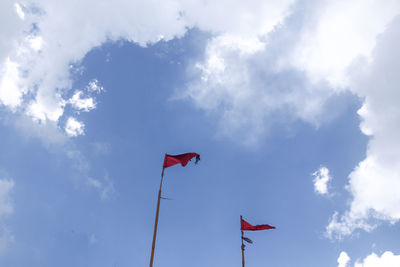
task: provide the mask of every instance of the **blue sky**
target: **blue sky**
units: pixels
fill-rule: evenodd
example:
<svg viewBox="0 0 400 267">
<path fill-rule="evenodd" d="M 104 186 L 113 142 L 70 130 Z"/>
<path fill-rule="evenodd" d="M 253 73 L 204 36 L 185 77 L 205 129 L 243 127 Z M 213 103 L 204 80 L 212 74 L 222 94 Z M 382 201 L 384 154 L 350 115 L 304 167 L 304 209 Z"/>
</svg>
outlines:
<svg viewBox="0 0 400 267">
<path fill-rule="evenodd" d="M 40 1 L 6 1 L 0 5 L 5 27 L 0 27 L 0 137 L 2 148 L 0 155 L 0 266 L 145 266 L 149 263 L 158 188 L 164 154 L 199 153 L 202 158 L 198 165 L 176 166 L 166 169 L 163 195 L 173 200 L 162 200 L 154 266 L 241 266 L 240 214 L 251 224 L 269 224 L 278 227 L 274 230 L 245 233 L 255 242 L 246 246 L 246 266 L 353 266 L 357 267 L 400 266 L 398 239 L 400 212 L 398 134 L 400 130 L 398 77 L 400 5 L 395 0 L 382 5 L 376 1 L 360 6 L 360 1 L 332 2 L 286 0 L 278 4 L 271 1 L 234 4 L 226 0 L 209 3 L 185 1 L 96 3 L 88 0 L 78 5 Z"/>
</svg>

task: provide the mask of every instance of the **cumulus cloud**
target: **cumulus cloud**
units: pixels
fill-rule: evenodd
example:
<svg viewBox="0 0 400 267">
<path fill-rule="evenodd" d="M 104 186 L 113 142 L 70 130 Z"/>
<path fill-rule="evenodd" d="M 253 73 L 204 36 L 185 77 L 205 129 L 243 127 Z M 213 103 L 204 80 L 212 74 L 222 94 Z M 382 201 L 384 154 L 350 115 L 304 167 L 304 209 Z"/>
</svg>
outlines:
<svg viewBox="0 0 400 267">
<path fill-rule="evenodd" d="M 14 4 L 13 0 L 2 1 L 1 17 L 11 18 L 2 23 L 6 32 L 2 34 L 2 43 L 12 43 L 13 45 L 1 44 L 0 49 L 0 55 L 6 55 L 0 61 L 4 70 L 0 79 L 1 83 L 0 94 L 3 105 L 13 108 L 19 108 L 37 120 L 44 121 L 58 121 L 63 114 L 65 100 L 63 96 L 65 92 L 71 89 L 72 83 L 70 75 L 70 64 L 78 63 L 88 51 L 108 40 L 118 40 L 122 38 L 131 41 L 144 45 L 162 39 L 170 39 L 177 35 L 182 35 L 186 30 L 185 25 L 180 19 L 178 6 L 172 1 L 158 3 L 134 1 L 128 3 L 124 1 L 116 1 L 112 3 L 105 1 L 101 5 L 97 2 L 66 2 L 61 4 L 46 0 L 30 1 L 23 4 Z M 89 88 L 94 91 L 102 90 L 96 81 L 91 83 Z M 21 97 L 28 94 L 33 96 L 32 101 L 21 102 Z M 156 4 L 159 8 L 153 8 Z"/>
<path fill-rule="evenodd" d="M 400 266 L 400 255 L 395 255 L 391 252 L 390 251 L 386 251 L 379 257 L 377 254 L 373 253 L 368 256 L 361 262 L 356 262 L 354 266 L 355 267 L 396 267 Z"/>
<path fill-rule="evenodd" d="M 4 8 L 0 9 L 2 13 L 13 15 L 13 19 L 7 20 L 11 30 L 4 40 L 14 41 L 14 45 L 2 48 L 7 59 L 0 60 L 6 68 L 1 78 L 3 85 L 0 89 L 2 104 L 14 109 L 18 108 L 36 120 L 43 122 L 48 120 L 58 122 L 64 111 L 66 101 L 64 92 L 71 89 L 70 65 L 78 62 L 93 48 L 105 42 L 123 39 L 143 45 L 173 38 L 183 36 L 188 28 L 195 27 L 217 34 L 223 34 L 228 42 L 245 52 L 253 52 L 262 44 L 257 40 L 259 36 L 270 32 L 289 12 L 289 7 L 295 0 L 288 0 L 276 2 L 264 1 L 251 1 L 232 4 L 228 1 L 213 1 L 208 3 L 195 1 L 146 1 L 115 1 L 111 3 L 106 1 L 66 2 L 62 4 L 47 0 L 37 0 L 15 4 L 12 0 L 3 1 Z M 80 109 L 87 110 L 94 106 L 89 97 L 84 104 L 78 92 L 70 103 Z M 89 88 L 94 91 L 102 90 L 94 81 Z M 23 96 L 34 96 L 28 101 L 22 101 Z"/>
<path fill-rule="evenodd" d="M 324 106 L 329 97 L 349 89 L 350 80 L 348 69 L 357 58 L 361 56 L 369 60 L 378 35 L 384 32 L 388 24 L 400 11 L 400 2 L 393 0 L 383 3 L 379 1 L 370 1 L 354 0 L 352 1 L 324 1 L 306 2 L 298 1 L 298 7 L 286 6 L 286 17 L 282 16 L 276 22 L 273 29 L 268 32 L 249 30 L 252 34 L 234 35 L 226 32 L 213 37 L 208 43 L 204 59 L 198 62 L 194 68 L 195 78 L 188 85 L 187 95 L 199 107 L 220 116 L 221 128 L 227 136 L 238 133 L 245 136 L 244 140 L 256 139 L 268 130 L 270 125 L 279 120 L 278 114 L 285 114 L 284 120 L 300 119 L 317 126 L 324 120 Z M 244 128 L 251 128 L 252 131 L 239 132 Z"/>
<path fill-rule="evenodd" d="M 90 98 L 84 98 L 82 97 L 83 93 L 82 91 L 77 91 L 68 102 L 72 105 L 75 109 L 80 110 L 87 112 L 95 108 L 96 106 L 96 104 L 94 102 L 93 98 L 89 97 Z"/>
<path fill-rule="evenodd" d="M 308 4 L 303 3 L 304 9 L 293 9 L 294 13 L 285 20 L 283 25 L 276 24 L 273 30 L 264 34 L 236 35 L 225 32 L 213 37 L 207 44 L 204 58 L 193 67 L 194 79 L 189 82 L 186 96 L 193 100 L 197 106 L 220 117 L 222 132 L 228 136 L 240 134 L 246 142 L 258 142 L 260 134 L 264 133 L 282 116 L 285 121 L 300 119 L 318 126 L 324 119 L 324 106 L 329 97 L 347 91 L 360 97 L 363 104 L 358 113 L 362 120 L 360 127 L 363 133 L 370 136 L 366 157 L 350 175 L 348 189 L 353 197 L 349 210 L 341 214 L 335 212 L 327 228 L 327 234 L 331 237 L 342 237 L 352 233 L 359 228 L 370 231 L 377 226 L 377 220 L 388 220 L 393 223 L 400 219 L 400 197 L 396 190 L 400 186 L 399 167 L 400 158 L 397 137 L 400 133 L 400 112 L 398 103 L 400 98 L 398 87 L 400 54 L 397 48 L 400 44 L 399 26 L 400 2 L 395 0 L 385 2 L 353 0 L 354 1 L 321 1 Z M 321 180 L 319 188 L 324 192 L 325 188 Z"/>
<path fill-rule="evenodd" d="M 371 230 L 375 225 L 368 219 L 379 219 L 388 220 L 393 223 L 400 220 L 400 196 L 397 189 L 400 188 L 400 146 L 398 140 L 400 132 L 400 108 L 398 104 L 400 97 L 399 85 L 400 81 L 399 68 L 400 53 L 397 48 L 400 44 L 400 16 L 388 26 L 385 33 L 380 36 L 376 47 L 372 55 L 372 64 L 366 64 L 362 59 L 353 66 L 353 71 L 351 87 L 354 92 L 365 99 L 363 105 L 358 112 L 362 120 L 360 127 L 363 133 L 370 136 L 366 157 L 354 170 L 350 175 L 348 189 L 352 193 L 353 197 L 349 210 L 340 216 L 334 216 L 327 228 L 328 234 L 344 235 L 352 233 L 353 229 L 360 228 Z"/>
<path fill-rule="evenodd" d="M 78 113 L 81 111 L 88 112 L 96 108 L 95 96 L 94 93 L 99 93 L 104 91 L 104 87 L 100 85 L 97 79 L 93 79 L 93 80 L 89 82 L 85 89 L 86 90 L 77 90 L 73 95 L 67 102 L 66 100 L 66 104 L 70 104 Z"/>
<path fill-rule="evenodd" d="M 68 135 L 72 137 L 75 137 L 79 135 L 83 135 L 84 133 L 84 125 L 83 123 L 78 121 L 74 118 L 73 117 L 69 117 L 66 123 L 65 130 Z"/>
<path fill-rule="evenodd" d="M 20 105 L 22 96 L 24 90 L 19 88 L 19 81 L 18 64 L 10 60 L 10 58 L 7 58 L 3 66 L 3 69 L 1 73 L 2 78 L 0 82 L 0 99 L 1 103 L 9 107 L 13 110 Z"/>
<path fill-rule="evenodd" d="M 347 267 L 350 260 L 350 258 L 346 252 L 344 251 L 343 250 L 340 254 L 338 260 L 337 258 L 338 266 L 339 267 Z"/>
<path fill-rule="evenodd" d="M 323 82 L 315 86 L 309 82 L 304 74 L 292 68 L 287 68 L 279 71 L 275 63 L 278 59 L 276 53 L 284 53 L 286 48 L 279 47 L 268 47 L 268 41 L 263 38 L 256 37 L 244 39 L 224 35 L 216 37 L 209 41 L 207 46 L 204 60 L 197 63 L 193 69 L 194 79 L 190 81 L 185 96 L 194 101 L 197 106 L 220 117 L 220 132 L 229 137 L 240 135 L 245 143 L 250 144 L 257 143 L 261 135 L 265 133 L 276 123 L 298 119 L 304 120 L 314 125 L 318 126 L 323 110 L 323 105 L 332 93 Z M 280 46 L 279 41 L 273 46 Z"/>
<path fill-rule="evenodd" d="M 332 179 L 329 173 L 329 169 L 323 166 L 321 166 L 320 169 L 313 173 L 312 176 L 314 176 L 314 181 L 313 179 L 314 185 L 314 189 L 317 194 L 324 195 L 328 195 L 328 186 L 331 179 Z"/>
<path fill-rule="evenodd" d="M 372 253 L 366 257 L 362 260 L 357 260 L 354 265 L 354 267 L 396 267 L 400 266 L 400 255 L 395 255 L 390 251 L 386 251 L 380 256 L 374 253 Z M 345 267 L 350 266 L 350 258 L 347 254 L 345 251 L 341 252 L 337 261 L 338 263 L 338 267 Z"/>
<path fill-rule="evenodd" d="M 1 3 L 0 10 L 1 24 L 8 27 L 2 27 L 0 34 L 0 104 L 32 117 L 36 121 L 43 124 L 49 121 L 58 123 L 63 115 L 67 103 L 82 111 L 87 111 L 96 107 L 93 99 L 89 97 L 82 98 L 82 93 L 76 93 L 69 102 L 65 97 L 72 86 L 71 72 L 71 65 L 76 64 L 93 48 L 109 40 L 113 41 L 124 39 L 144 45 L 163 39 L 167 40 L 177 36 L 181 36 L 186 30 L 186 26 L 181 17 L 179 8 L 175 1 L 151 2 L 133 1 L 128 3 L 124 1 L 106 2 L 66 2 L 61 4 L 46 0 L 30 1 L 15 4 L 15 1 L 7 0 Z M 88 85 L 88 92 L 98 92 L 103 90 L 96 79 Z"/>
<path fill-rule="evenodd" d="M 378 0 L 368 1 L 359 0 L 345 1 L 341 0 L 339 1 L 322 1 L 315 3 L 301 32 L 299 41 L 291 54 L 290 63 L 300 69 L 304 70 L 313 81 L 326 80 L 330 82 L 334 89 L 338 90 L 348 86 L 348 80 L 347 69 L 357 57 L 363 56 L 369 59 L 372 51 L 376 43 L 376 37 L 380 34 L 384 32 L 388 24 L 400 12 L 400 2 L 396 0 L 389 0 L 384 3 Z"/>
</svg>

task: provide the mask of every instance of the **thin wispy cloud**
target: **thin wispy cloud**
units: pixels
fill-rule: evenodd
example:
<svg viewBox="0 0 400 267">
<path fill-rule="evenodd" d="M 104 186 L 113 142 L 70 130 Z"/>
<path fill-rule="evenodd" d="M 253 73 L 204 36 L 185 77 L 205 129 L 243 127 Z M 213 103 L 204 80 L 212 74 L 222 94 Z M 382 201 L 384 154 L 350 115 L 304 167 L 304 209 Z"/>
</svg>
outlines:
<svg viewBox="0 0 400 267">
<path fill-rule="evenodd" d="M 8 225 L 4 222 L 4 218 L 12 214 L 14 210 L 14 206 L 11 199 L 11 193 L 15 185 L 14 181 L 11 179 L 6 179 L 2 178 L 0 181 L 0 253 L 2 253 L 6 250 L 10 243 L 14 242 L 14 237 L 9 229 Z"/>
</svg>

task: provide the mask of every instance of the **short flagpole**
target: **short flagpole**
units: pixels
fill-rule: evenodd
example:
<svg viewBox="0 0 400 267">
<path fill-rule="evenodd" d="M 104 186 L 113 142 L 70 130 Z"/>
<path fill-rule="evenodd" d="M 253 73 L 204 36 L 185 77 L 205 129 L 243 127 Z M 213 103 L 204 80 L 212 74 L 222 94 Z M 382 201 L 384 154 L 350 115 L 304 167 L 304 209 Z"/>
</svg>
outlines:
<svg viewBox="0 0 400 267">
<path fill-rule="evenodd" d="M 155 221 L 153 238 L 152 245 L 151 256 L 150 263 L 150 267 L 154 266 L 153 265 L 154 254 L 156 238 L 158 224 L 159 212 L 161 195 L 161 191 L 163 182 L 164 170 L 165 169 L 164 166 L 162 172 L 161 177 L 160 188 L 159 188 L 157 205 Z"/>
<path fill-rule="evenodd" d="M 245 267 L 245 263 L 244 252 L 245 246 L 243 242 L 243 231 L 241 228 L 241 242 L 242 258 L 242 267 Z M 242 216 L 240 216 L 241 221 L 242 223 Z"/>
</svg>

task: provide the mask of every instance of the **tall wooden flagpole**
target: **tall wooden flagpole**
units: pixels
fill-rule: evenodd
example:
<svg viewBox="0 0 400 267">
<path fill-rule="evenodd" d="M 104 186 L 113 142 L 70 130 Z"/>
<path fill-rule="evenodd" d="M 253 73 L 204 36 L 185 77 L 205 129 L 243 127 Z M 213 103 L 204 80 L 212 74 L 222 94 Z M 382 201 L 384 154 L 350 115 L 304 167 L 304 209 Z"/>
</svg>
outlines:
<svg viewBox="0 0 400 267">
<path fill-rule="evenodd" d="M 159 213 L 162 190 L 162 188 L 164 173 L 165 168 L 167 168 L 177 164 L 181 164 L 183 167 L 194 157 L 196 157 L 196 164 L 200 159 L 200 155 L 192 152 L 193 153 L 187 153 L 176 155 L 171 155 L 165 154 L 160 184 L 158 195 L 157 205 L 153 237 L 151 254 L 150 263 L 150 267 L 154 266 L 153 265 L 155 247 L 157 230 L 158 224 Z"/>
<path fill-rule="evenodd" d="M 152 246 L 151 256 L 150 263 L 150 267 L 154 266 L 153 265 L 154 254 L 156 238 L 158 224 L 159 212 L 161 196 L 161 191 L 163 182 L 164 170 L 165 169 L 164 166 L 162 172 L 161 177 L 160 188 L 159 188 L 157 205 L 155 221 L 153 237 Z"/>
<path fill-rule="evenodd" d="M 245 246 L 243 242 L 243 233 L 244 235 L 242 228 L 241 230 L 241 242 L 242 258 L 242 267 L 245 267 L 245 261 L 244 254 Z M 242 216 L 240 216 L 241 220 L 242 223 Z"/>
</svg>

